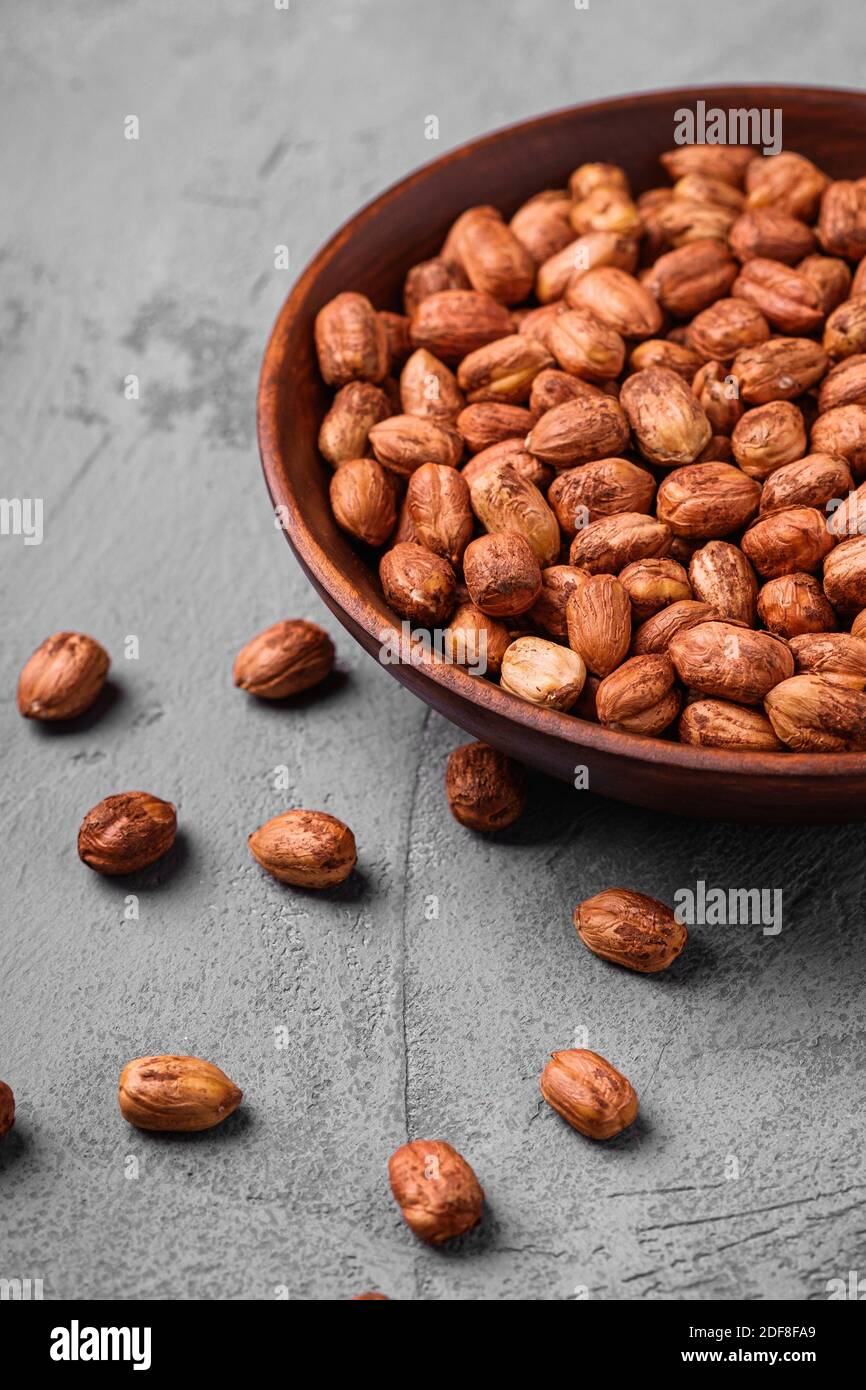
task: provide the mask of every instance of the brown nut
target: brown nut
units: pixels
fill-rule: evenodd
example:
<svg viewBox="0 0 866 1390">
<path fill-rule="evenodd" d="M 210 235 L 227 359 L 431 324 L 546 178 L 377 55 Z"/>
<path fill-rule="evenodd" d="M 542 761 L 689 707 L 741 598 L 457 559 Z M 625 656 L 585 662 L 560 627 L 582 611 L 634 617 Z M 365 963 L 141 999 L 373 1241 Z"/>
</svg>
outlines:
<svg viewBox="0 0 866 1390">
<path fill-rule="evenodd" d="M 560 548 L 560 532 L 556 517 L 539 490 L 516 470 L 508 465 L 500 465 L 485 470 L 472 480 L 469 490 L 473 511 L 488 532 L 516 532 L 526 539 L 542 567 L 551 563 L 557 558 Z"/>
<path fill-rule="evenodd" d="M 805 275 L 779 261 L 755 256 L 746 263 L 731 290 L 732 297 L 746 301 L 758 309 L 767 321 L 780 332 L 793 335 L 804 335 L 814 331 L 822 324 L 825 314 L 822 299 L 815 287 Z"/>
<path fill-rule="evenodd" d="M 597 386 L 559 370 L 545 369 L 534 379 L 529 402 L 530 408 L 536 418 L 553 408 L 575 398 L 600 399 L 607 393 L 606 389 L 607 383 Z"/>
<path fill-rule="evenodd" d="M 670 643 L 668 652 L 680 678 L 686 686 L 700 692 L 746 704 L 759 704 L 773 687 L 793 674 L 795 660 L 786 642 L 768 633 L 754 631 L 723 621 L 709 621 L 678 633 Z"/>
<path fill-rule="evenodd" d="M 856 354 L 841 361 L 831 369 L 821 383 L 818 398 L 819 413 L 827 412 L 841 406 L 854 404 L 866 406 L 866 354 Z"/>
<path fill-rule="evenodd" d="M 833 454 L 847 460 L 856 478 L 866 476 L 866 405 L 851 404 L 830 409 L 820 415 L 813 426 L 811 434 L 811 446 L 813 451 Z"/>
<path fill-rule="evenodd" d="M 825 351 L 832 360 L 836 361 L 866 352 L 866 295 L 859 295 L 844 302 L 831 313 L 826 323 L 823 338 L 823 346 Z"/>
<path fill-rule="evenodd" d="M 497 470 L 505 464 L 543 492 L 548 488 L 554 475 L 553 470 L 526 451 L 524 439 L 510 438 L 490 446 L 474 456 L 461 470 L 461 476 L 470 487 L 486 470 Z"/>
<path fill-rule="evenodd" d="M 579 201 L 587 197 L 596 189 L 601 187 L 614 188 L 625 194 L 631 192 L 627 175 L 621 167 L 607 162 L 584 162 L 573 171 L 569 177 L 569 193 L 572 200 Z"/>
<path fill-rule="evenodd" d="M 712 433 L 710 425 L 695 396 L 676 373 L 664 368 L 650 368 L 635 373 L 624 382 L 620 395 L 621 404 L 643 455 L 652 462 L 664 466 L 677 466 L 692 463 L 709 441 Z"/>
<path fill-rule="evenodd" d="M 684 949 L 688 936 L 687 929 L 666 905 L 651 897 L 623 888 L 609 888 L 583 901 L 575 907 L 573 917 L 575 927 L 581 940 L 596 956 L 640 973 L 657 973 L 668 968 Z"/>
<path fill-rule="evenodd" d="M 581 657 L 567 647 L 533 636 L 524 636 L 511 643 L 503 658 L 501 672 L 501 684 L 502 688 L 533 704 L 563 711 L 569 710 L 579 697 L 586 678 L 586 667 Z"/>
<path fill-rule="evenodd" d="M 547 497 L 565 536 L 569 538 L 591 521 L 623 512 L 650 513 L 655 495 L 655 482 L 649 471 L 621 458 L 604 458 L 559 473 L 550 486 Z"/>
<path fill-rule="evenodd" d="M 759 574 L 766 579 L 799 572 L 814 573 L 833 548 L 834 540 L 828 529 L 826 519 L 816 508 L 794 507 L 760 517 L 742 537 L 741 547 Z"/>
<path fill-rule="evenodd" d="M 125 1065 L 119 1079 L 118 1100 L 121 1113 L 128 1122 L 141 1130 L 166 1132 L 198 1132 L 212 1128 L 227 1119 L 240 1105 L 244 1094 L 219 1067 L 202 1059 L 188 1056 L 160 1055 L 134 1059 Z"/>
<path fill-rule="evenodd" d="M 401 476 L 407 477 L 422 464 L 432 462 L 443 466 L 456 467 L 462 455 L 463 441 L 457 430 L 443 423 L 410 415 L 394 415 L 372 427 L 369 433 L 369 440 L 376 457 L 382 466 Z"/>
<path fill-rule="evenodd" d="M 534 377 L 543 369 L 553 366 L 553 357 L 538 341 L 520 333 L 501 338 L 470 353 L 461 361 L 457 374 L 458 384 L 469 403 L 491 401 L 518 404 L 528 399 Z"/>
<path fill-rule="evenodd" d="M 407 492 L 407 501 L 417 541 L 423 546 L 446 559 L 453 566 L 459 565 L 466 547 L 471 539 L 474 531 L 474 519 L 470 502 L 470 491 L 466 481 L 455 469 L 432 463 L 423 464 L 410 477 Z"/>
<path fill-rule="evenodd" d="M 565 190 L 547 190 L 531 198 L 518 209 L 511 219 L 509 225 L 512 232 L 528 252 L 537 267 L 574 241 L 575 234 L 570 222 L 571 199 Z"/>
<path fill-rule="evenodd" d="M 362 294 L 345 292 L 338 295 L 320 310 L 315 320 L 315 340 L 321 374 L 327 384 L 341 386 L 354 380 L 378 383 L 388 374 L 390 358 L 385 327 L 369 300 Z"/>
<path fill-rule="evenodd" d="M 566 605 L 566 620 L 569 645 L 581 658 L 590 672 L 602 678 L 606 677 L 622 663 L 629 649 L 631 638 L 631 606 L 627 592 L 621 583 L 611 574 L 590 575 L 584 583 L 576 587 L 568 597 Z"/>
<path fill-rule="evenodd" d="M 696 316 L 688 327 L 688 342 L 693 349 L 705 358 L 727 363 L 742 349 L 767 341 L 770 336 L 770 327 L 763 313 L 744 297 L 719 299 Z"/>
<path fill-rule="evenodd" d="M 816 251 L 815 234 L 801 221 L 784 212 L 766 208 L 746 211 L 729 228 L 728 241 L 733 254 L 743 263 L 755 258 L 766 258 L 792 265 Z"/>
<path fill-rule="evenodd" d="M 649 338 L 657 335 L 662 327 L 663 317 L 658 303 L 648 289 L 627 272 L 609 265 L 590 270 L 569 286 L 568 300 L 572 307 L 583 306 L 624 338 Z"/>
<path fill-rule="evenodd" d="M 824 507 L 829 516 L 828 527 L 833 536 L 842 539 L 866 534 L 866 482 L 854 490 L 851 486 L 846 495 L 844 487 L 840 488 L 837 493 Z M 838 460 L 839 465 L 842 466 L 842 461 Z"/>
<path fill-rule="evenodd" d="M 535 423 L 533 414 L 523 407 L 493 402 L 486 402 L 467 406 L 456 419 L 456 426 L 470 451 L 475 454 L 511 438 L 519 438 L 522 442 Z"/>
<path fill-rule="evenodd" d="M 395 486 L 392 475 L 373 458 L 356 458 L 342 463 L 332 476 L 329 489 L 331 506 L 335 519 L 341 528 L 365 544 L 374 547 L 382 546 L 393 531 L 397 520 Z"/>
<path fill-rule="evenodd" d="M 866 639 L 866 608 L 854 617 L 851 629 L 851 635 Z"/>
<path fill-rule="evenodd" d="M 549 304 L 562 298 L 569 284 L 594 269 L 610 265 L 630 273 L 635 269 L 637 262 L 637 240 L 632 237 L 625 237 L 611 231 L 592 231 L 574 240 L 568 246 L 545 260 L 539 268 L 536 279 L 536 296 L 541 304 Z"/>
<path fill-rule="evenodd" d="M 575 1129 L 587 1137 L 599 1140 L 610 1138 L 621 1132 L 636 1119 L 638 1106 L 637 1097 L 629 1081 L 599 1054 L 585 1049 L 572 1049 L 553 1053 L 540 1078 L 541 1093 L 546 1102 Z"/>
<path fill-rule="evenodd" d="M 268 821 L 247 838 L 251 854 L 264 869 L 281 882 L 308 889 L 322 889 L 341 884 L 349 877 L 357 861 L 355 838 L 348 826 L 326 812 L 297 809 L 282 813 Z"/>
<path fill-rule="evenodd" d="M 727 749 L 733 751 L 780 751 L 785 747 L 777 737 L 767 716 L 759 710 L 717 699 L 699 699 L 687 704 L 680 717 L 678 729 L 681 742 L 706 747 Z"/>
<path fill-rule="evenodd" d="M 634 621 L 642 623 L 659 611 L 676 602 L 691 599 L 692 591 L 686 571 L 678 562 L 669 558 L 649 559 L 632 562 L 621 571 L 618 577 L 629 596 Z"/>
<path fill-rule="evenodd" d="M 729 368 L 719 361 L 710 361 L 704 365 L 696 375 L 692 383 L 692 390 L 716 435 L 729 436 L 742 416 L 744 408 L 739 395 L 739 385 Z"/>
<path fill-rule="evenodd" d="M 570 594 L 585 583 L 589 577 L 586 571 L 567 565 L 553 565 L 542 570 L 542 588 L 538 598 L 527 614 L 528 619 L 551 636 L 567 640 L 566 606 Z"/>
<path fill-rule="evenodd" d="M 410 355 L 401 372 L 400 381 L 401 404 L 405 414 L 431 419 L 437 422 L 453 425 L 466 403 L 455 376 L 447 366 L 426 349 L 420 348 Z"/>
<path fill-rule="evenodd" d="M 738 213 L 743 209 L 745 199 L 743 193 L 724 180 L 702 172 L 694 172 L 681 176 L 674 185 L 673 192 L 675 198 L 684 201 L 714 206 Z"/>
<path fill-rule="evenodd" d="M 748 208 L 770 207 L 809 222 L 814 221 L 822 195 L 830 180 L 812 161 L 797 153 L 785 151 L 780 154 L 752 161 L 747 167 L 745 182 Z"/>
<path fill-rule="evenodd" d="M 418 543 L 399 543 L 381 557 L 379 568 L 380 579 L 385 597 L 390 606 L 402 617 L 432 627 L 442 624 L 449 616 L 454 606 L 456 591 L 456 578 L 449 562 Z"/>
<path fill-rule="evenodd" d="M 790 401 L 773 401 L 746 411 L 736 426 L 731 437 L 733 454 L 739 466 L 749 477 L 762 481 L 767 478 L 778 468 L 803 458 L 807 449 L 807 435 L 802 412 Z"/>
<path fill-rule="evenodd" d="M 439 1140 L 414 1140 L 398 1148 L 389 1159 L 388 1170 L 391 1191 L 412 1234 L 434 1246 L 464 1234 L 480 1223 L 483 1208 L 484 1194 L 470 1165 L 449 1143 Z"/>
<path fill-rule="evenodd" d="M 754 150 L 745 145 L 724 145 L 684 144 L 673 150 L 663 153 L 659 160 L 670 177 L 675 180 L 690 174 L 702 174 L 722 180 L 737 188 L 742 188 L 745 172 L 756 156 Z"/>
<path fill-rule="evenodd" d="M 689 564 L 689 578 L 695 597 L 710 605 L 718 617 L 751 626 L 755 626 L 758 586 L 756 576 L 749 561 L 738 546 L 721 540 L 712 540 L 695 552 Z"/>
<path fill-rule="evenodd" d="M 698 538 L 719 538 L 738 530 L 757 513 L 760 501 L 760 485 L 738 468 L 724 462 L 712 461 L 676 469 L 665 477 L 659 487 L 656 502 L 656 510 L 659 521 L 666 523 L 673 535 Z"/>
<path fill-rule="evenodd" d="M 662 609 L 642 623 L 635 633 L 632 650 L 635 655 L 659 654 L 667 652 L 671 642 L 678 633 L 715 618 L 717 614 L 710 604 L 697 600 L 688 599 L 677 601 Z"/>
<path fill-rule="evenodd" d="M 637 208 L 627 191 L 613 184 L 599 184 L 573 205 L 570 214 L 571 225 L 577 234 L 582 235 L 593 232 L 608 232 L 625 237 L 638 237 L 642 229 L 641 219 Z"/>
<path fill-rule="evenodd" d="M 765 481 L 761 494 L 760 515 L 792 507 L 808 507 L 823 511 L 831 500 L 846 498 L 854 486 L 853 476 L 845 460 L 830 454 L 813 453 L 774 471 Z M 831 530 L 835 530 L 833 521 L 829 522 Z"/>
<path fill-rule="evenodd" d="M 520 767 L 499 751 L 482 742 L 471 742 L 456 748 L 448 758 L 445 776 L 445 789 L 450 811 L 461 824 L 475 831 L 492 832 L 512 825 L 523 812 L 526 802 L 525 778 Z"/>
<path fill-rule="evenodd" d="M 794 676 L 778 685 L 766 696 L 765 707 L 777 736 L 794 751 L 841 752 L 866 750 L 866 692 L 850 688 L 824 676 L 807 674 Z"/>
<path fill-rule="evenodd" d="M 634 560 L 664 556 L 670 551 L 672 532 L 665 522 L 640 513 L 625 512 L 593 521 L 577 532 L 571 544 L 569 558 L 570 564 L 586 569 L 592 573 L 617 573 Z"/>
<path fill-rule="evenodd" d="M 0 1142 L 4 1139 L 13 1127 L 15 1114 L 15 1104 L 13 1091 L 7 1083 L 0 1081 Z"/>
<path fill-rule="evenodd" d="M 367 382 L 353 380 L 339 390 L 321 425 L 318 441 L 319 450 L 332 466 L 336 467 L 344 461 L 362 457 L 367 452 L 369 429 L 392 414 L 388 397 L 382 389 Z"/>
<path fill-rule="evenodd" d="M 796 269 L 808 279 L 817 291 L 825 314 L 829 314 L 848 297 L 851 291 L 852 275 L 844 260 L 819 254 L 814 254 L 806 257 L 797 264 Z"/>
<path fill-rule="evenodd" d="M 58 632 L 43 641 L 26 662 L 19 676 L 17 691 L 17 707 L 22 716 L 41 721 L 58 721 L 78 717 L 93 705 L 103 688 L 110 664 L 110 658 L 104 648 L 89 635 L 72 632 Z"/>
<path fill-rule="evenodd" d="M 504 304 L 520 303 L 530 294 L 535 276 L 535 264 L 530 253 L 495 209 L 487 207 L 470 208 L 459 218 L 452 231 L 462 266 L 474 290 L 487 295 Z"/>
<path fill-rule="evenodd" d="M 825 250 L 834 255 L 842 256 L 849 260 L 859 261 L 866 252 L 866 188 L 861 181 L 840 180 L 829 184 L 822 197 L 818 227 L 818 235 Z"/>
<path fill-rule="evenodd" d="M 235 686 L 261 698 L 278 699 L 297 694 L 318 684 L 331 673 L 335 657 L 334 646 L 328 634 L 315 623 L 300 619 L 277 622 L 261 632 L 243 647 L 235 659 L 233 677 Z M 388 531 L 394 525 L 395 515 L 392 502 Z M 370 460 L 357 460 L 357 464 L 376 464 Z"/>
<path fill-rule="evenodd" d="M 625 344 L 620 334 L 585 307 L 577 307 L 555 315 L 547 335 L 547 345 L 558 363 L 567 373 L 591 381 L 603 381 L 617 377 L 623 369 L 625 358 Z"/>
<path fill-rule="evenodd" d="M 682 378 L 686 385 L 690 388 L 696 374 L 703 365 L 703 358 L 689 346 L 667 339 L 647 339 L 640 343 L 632 350 L 629 360 L 629 365 L 633 371 L 639 371 L 654 367 L 660 367 L 673 371 Z"/>
<path fill-rule="evenodd" d="M 830 633 L 837 625 L 835 612 L 817 580 L 809 574 L 788 574 L 769 580 L 761 589 L 758 599 L 758 614 L 765 627 L 771 632 L 788 639 L 807 633 Z"/>
<path fill-rule="evenodd" d="M 681 704 L 681 695 L 675 684 L 675 672 L 667 654 L 641 654 L 628 659 L 602 681 L 596 693 L 596 708 L 599 721 L 605 726 L 650 736 L 657 736 L 677 718 Z"/>
<path fill-rule="evenodd" d="M 177 825 L 175 806 L 140 790 L 109 796 L 92 808 L 83 819 L 78 836 L 78 853 L 81 860 L 94 870 L 108 876 L 123 875 L 135 872 L 155 862 L 170 850 L 175 840 Z"/>
<path fill-rule="evenodd" d="M 526 447 L 533 455 L 559 469 L 603 458 L 619 455 L 628 445 L 630 437 L 628 424 L 620 404 L 610 397 L 586 393 L 547 410 L 533 427 L 527 439 Z"/>
<path fill-rule="evenodd" d="M 455 664 L 468 667 L 473 674 L 498 676 L 504 654 L 513 639 L 507 628 L 483 612 L 471 601 L 459 605 L 452 615 L 445 633 L 445 649 L 449 660 Z"/>
<path fill-rule="evenodd" d="M 811 632 L 793 637 L 790 643 L 795 660 L 797 674 L 815 674 L 856 689 L 866 689 L 866 642 L 855 634 L 831 632 Z"/>
<path fill-rule="evenodd" d="M 467 288 L 468 282 L 463 271 L 454 265 L 450 265 L 439 256 L 412 266 L 407 274 L 404 286 L 404 312 L 411 318 L 422 301 L 431 295 L 442 291 Z"/>
<path fill-rule="evenodd" d="M 490 296 L 473 290 L 445 290 L 426 296 L 418 305 L 412 315 L 410 333 L 415 347 L 425 348 L 438 358 L 448 360 L 461 359 L 469 353 L 513 332 L 513 321 L 506 307 Z"/>
<path fill-rule="evenodd" d="M 471 542 L 464 554 L 464 578 L 472 600 L 482 611 L 494 617 L 513 616 L 526 612 L 535 602 L 541 591 L 541 571 L 537 557 L 527 539 L 519 533 L 506 531 L 484 535 Z"/>
<path fill-rule="evenodd" d="M 825 593 L 834 607 L 843 612 L 855 612 L 866 607 L 866 536 L 857 536 L 844 540 L 835 547 L 825 560 L 823 574 L 823 585 Z"/>
<path fill-rule="evenodd" d="M 656 219 L 661 232 L 670 244 L 676 247 L 708 238 L 724 240 L 737 216 L 736 209 L 722 207 L 717 204 L 674 196 L 672 200 L 659 208 Z"/>
<path fill-rule="evenodd" d="M 680 317 L 690 317 L 697 314 L 728 293 L 737 275 L 737 266 L 723 242 L 716 239 L 703 239 L 691 241 L 659 257 L 648 271 L 644 283 L 665 310 Z"/>
<path fill-rule="evenodd" d="M 777 400 L 790 400 L 802 394 L 819 380 L 827 370 L 828 360 L 822 348 L 809 338 L 779 337 L 753 347 L 744 349 L 737 353 L 732 366 L 732 375 L 738 380 L 741 397 L 751 404 L 758 405 Z"/>
</svg>

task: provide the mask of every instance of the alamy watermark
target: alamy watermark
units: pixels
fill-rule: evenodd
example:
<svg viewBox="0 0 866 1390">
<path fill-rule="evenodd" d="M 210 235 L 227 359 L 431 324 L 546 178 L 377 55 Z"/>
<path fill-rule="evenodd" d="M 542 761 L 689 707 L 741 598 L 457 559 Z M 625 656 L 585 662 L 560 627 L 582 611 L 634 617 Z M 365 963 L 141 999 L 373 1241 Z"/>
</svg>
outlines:
<svg viewBox="0 0 866 1390">
<path fill-rule="evenodd" d="M 412 627 L 408 620 L 402 620 L 399 637 L 392 630 L 379 633 L 382 641 L 379 652 L 379 662 L 384 665 L 419 665 L 430 659 L 468 668 L 469 674 L 483 676 L 487 671 L 487 633 L 483 630 L 425 629 Z"/>
<path fill-rule="evenodd" d="M 22 536 L 26 545 L 41 545 L 43 538 L 43 498 L 0 498 L 0 536 Z"/>
<path fill-rule="evenodd" d="M 679 888 L 674 895 L 674 914 L 678 922 L 687 925 L 761 925 L 765 936 L 777 936 L 782 928 L 782 910 L 783 890 L 763 888 L 733 888 L 707 887 L 705 880 L 698 880 L 693 888 Z"/>
<path fill-rule="evenodd" d="M 767 156 L 779 154 L 782 148 L 782 128 L 783 114 L 781 108 L 732 108 L 727 110 L 708 106 L 706 101 L 698 100 L 695 109 L 679 108 L 675 113 L 674 141 L 678 145 L 760 145 L 763 154 Z"/>
</svg>

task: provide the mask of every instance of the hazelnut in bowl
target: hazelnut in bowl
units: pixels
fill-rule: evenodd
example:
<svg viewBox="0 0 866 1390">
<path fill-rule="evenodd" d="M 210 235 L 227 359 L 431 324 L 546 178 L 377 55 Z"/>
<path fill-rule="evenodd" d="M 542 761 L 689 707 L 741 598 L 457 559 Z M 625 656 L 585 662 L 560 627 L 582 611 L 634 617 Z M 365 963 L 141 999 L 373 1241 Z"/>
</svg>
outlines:
<svg viewBox="0 0 866 1390">
<path fill-rule="evenodd" d="M 502 130 L 445 155 L 388 190 L 349 221 L 314 258 L 288 296 L 267 345 L 258 392 L 258 438 L 268 490 L 291 547 L 326 604 L 366 650 L 418 696 L 477 738 L 552 775 L 635 805 L 723 820 L 812 822 L 866 820 L 866 95 L 808 88 L 732 87 L 653 93 L 580 106 Z M 722 113 L 781 110 L 785 147 L 776 155 L 745 144 L 677 144 L 682 114 L 703 102 Z"/>
</svg>

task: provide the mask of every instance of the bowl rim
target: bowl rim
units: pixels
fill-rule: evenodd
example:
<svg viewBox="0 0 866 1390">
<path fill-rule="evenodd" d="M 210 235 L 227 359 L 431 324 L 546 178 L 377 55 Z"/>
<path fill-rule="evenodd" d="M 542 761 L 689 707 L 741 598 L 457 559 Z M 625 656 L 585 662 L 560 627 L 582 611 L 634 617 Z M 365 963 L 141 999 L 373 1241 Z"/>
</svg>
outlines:
<svg viewBox="0 0 866 1390">
<path fill-rule="evenodd" d="M 733 99 L 814 98 L 818 101 L 848 99 L 866 107 L 866 91 L 795 84 L 729 84 L 721 86 L 652 89 L 564 107 L 503 126 L 435 157 L 384 189 L 347 219 L 313 255 L 283 301 L 268 339 L 258 381 L 256 417 L 259 451 L 264 476 L 274 509 L 280 511 L 281 528 L 308 578 L 328 597 L 335 616 L 364 631 L 374 644 L 401 638 L 402 628 L 393 617 L 385 618 L 360 592 L 313 535 L 282 463 L 279 406 L 289 332 L 316 280 L 360 226 L 447 163 L 472 157 L 479 149 L 527 131 L 554 125 L 580 112 L 603 116 L 648 99 L 687 102 L 711 95 L 717 104 Z M 866 752 L 809 753 L 715 749 L 611 729 L 571 714 L 537 706 L 460 667 L 437 659 L 428 649 L 416 648 L 412 665 L 424 677 L 480 709 L 541 735 L 612 757 L 723 776 L 833 779 L 844 774 L 862 775 Z"/>
</svg>

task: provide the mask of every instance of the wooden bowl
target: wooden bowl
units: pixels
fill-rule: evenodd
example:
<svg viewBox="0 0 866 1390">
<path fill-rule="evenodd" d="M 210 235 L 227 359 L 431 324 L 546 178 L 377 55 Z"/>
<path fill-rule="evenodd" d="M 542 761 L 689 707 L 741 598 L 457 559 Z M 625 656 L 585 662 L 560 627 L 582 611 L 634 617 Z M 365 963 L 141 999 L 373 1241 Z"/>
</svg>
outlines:
<svg viewBox="0 0 866 1390">
<path fill-rule="evenodd" d="M 658 154 L 674 145 L 675 111 L 701 100 L 720 108 L 782 108 L 784 148 L 806 153 L 835 178 L 866 174 L 866 95 L 854 92 L 790 87 L 748 87 L 650 93 L 580 106 L 506 128 L 445 155 L 389 189 L 345 224 L 314 258 L 292 290 L 279 315 L 265 353 L 258 395 L 258 436 L 270 496 L 301 565 L 329 608 L 369 653 L 376 657 L 388 636 L 399 637 L 400 622 L 384 603 L 373 557 L 362 553 L 334 523 L 327 498 L 330 469 L 317 452 L 317 429 L 331 397 L 319 378 L 313 341 L 314 315 L 328 300 L 346 288 L 366 293 L 378 308 L 400 308 L 402 283 L 408 267 L 436 253 L 452 220 L 469 205 L 492 202 L 507 216 L 537 190 L 564 185 L 569 172 L 582 161 L 610 160 L 625 166 L 636 192 L 668 182 L 658 163 Z M 389 665 L 392 674 L 451 721 L 516 758 L 569 782 L 585 767 L 591 791 L 645 807 L 692 816 L 742 821 L 828 822 L 866 819 L 866 754 L 743 753 L 707 749 L 610 730 L 567 714 L 537 708 L 464 670 L 426 657 L 417 665 Z"/>
</svg>

